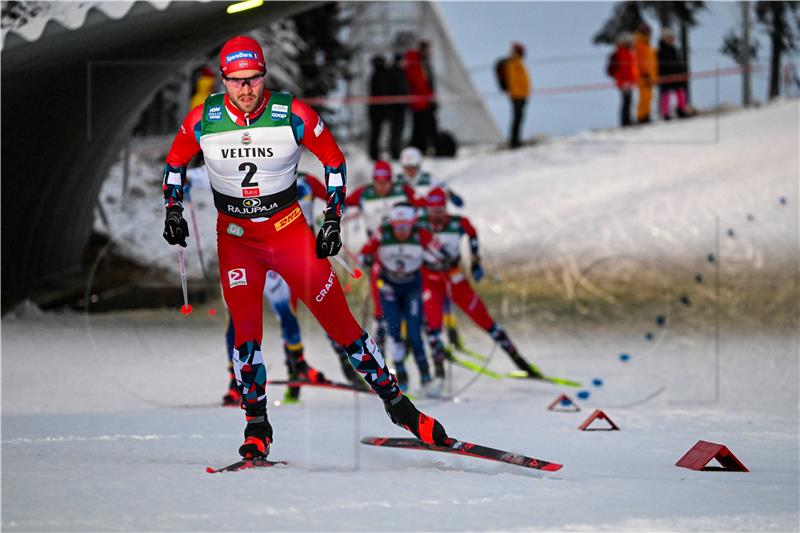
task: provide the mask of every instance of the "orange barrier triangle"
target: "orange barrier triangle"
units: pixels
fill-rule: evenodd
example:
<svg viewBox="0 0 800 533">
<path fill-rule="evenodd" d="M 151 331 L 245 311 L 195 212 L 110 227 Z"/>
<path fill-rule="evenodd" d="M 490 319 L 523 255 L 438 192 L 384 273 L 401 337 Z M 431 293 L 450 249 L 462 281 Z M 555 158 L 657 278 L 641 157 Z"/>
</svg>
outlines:
<svg viewBox="0 0 800 533">
<path fill-rule="evenodd" d="M 606 431 L 620 430 L 620 428 L 601 410 L 596 410 L 577 428 L 584 431 L 591 431 L 608 430 Z M 605 420 L 609 423 L 610 427 L 608 428 L 589 428 L 593 421 L 598 420 Z"/>
<path fill-rule="evenodd" d="M 562 394 L 552 402 L 547 408 L 549 410 L 554 411 L 573 412 L 577 412 L 581 410 L 579 406 L 568 396 L 566 394 Z M 560 406 L 563 408 L 558 408 Z"/>
<path fill-rule="evenodd" d="M 699 471 L 730 471 L 749 472 L 746 466 L 724 445 L 700 440 L 682 457 L 678 461 L 675 466 L 686 468 Z M 715 460 L 722 466 L 707 466 L 711 460 Z"/>
</svg>

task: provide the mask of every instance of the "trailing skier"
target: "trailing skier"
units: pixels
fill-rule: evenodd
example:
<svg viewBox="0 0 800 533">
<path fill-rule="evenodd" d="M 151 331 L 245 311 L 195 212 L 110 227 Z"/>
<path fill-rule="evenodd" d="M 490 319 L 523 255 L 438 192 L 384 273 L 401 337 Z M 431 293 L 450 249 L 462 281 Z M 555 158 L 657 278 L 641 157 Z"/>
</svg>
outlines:
<svg viewBox="0 0 800 533">
<path fill-rule="evenodd" d="M 406 335 L 420 373 L 422 386 L 426 394 L 432 396 L 439 396 L 442 382 L 432 383 L 422 335 L 422 281 L 420 269 L 425 251 L 439 257 L 438 247 L 429 232 L 415 225 L 415 209 L 410 203 L 398 203 L 392 209 L 387 221 L 382 224 L 361 251 L 362 262 L 366 265 L 377 264 L 379 274 L 377 282 L 380 300 L 391 341 L 391 353 L 399 386 L 403 391 L 408 389 L 409 378 L 403 361 L 406 351 L 406 345 L 401 332 L 402 322 L 406 324 Z"/>
<path fill-rule="evenodd" d="M 441 336 L 443 309 L 443 302 L 448 295 L 476 324 L 487 332 L 508 355 L 519 369 L 527 372 L 529 376 L 539 378 L 543 377 L 540 371 L 526 360 L 522 356 L 503 328 L 492 318 L 478 294 L 472 289 L 460 264 L 460 242 L 463 236 L 468 236 L 472 255 L 470 270 L 474 280 L 478 282 L 483 278 L 483 271 L 480 259 L 477 233 L 467 218 L 459 215 L 452 215 L 447 212 L 447 194 L 442 188 L 434 188 L 427 197 L 427 213 L 418 222 L 419 226 L 433 234 L 442 245 L 444 253 L 440 257 L 428 256 L 422 269 L 424 311 L 429 342 L 435 361 L 442 361 L 446 355 Z"/>
</svg>

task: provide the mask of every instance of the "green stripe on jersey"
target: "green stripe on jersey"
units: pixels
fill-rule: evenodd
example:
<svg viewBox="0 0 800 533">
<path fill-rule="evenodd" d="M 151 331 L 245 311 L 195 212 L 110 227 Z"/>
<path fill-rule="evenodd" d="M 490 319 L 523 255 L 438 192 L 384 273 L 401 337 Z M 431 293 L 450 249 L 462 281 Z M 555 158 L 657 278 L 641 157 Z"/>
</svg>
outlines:
<svg viewBox="0 0 800 533">
<path fill-rule="evenodd" d="M 272 92 L 265 110 L 257 120 L 249 126 L 239 126 L 231 119 L 224 106 L 224 93 L 211 94 L 205 101 L 201 123 L 201 136 L 237 130 L 244 128 L 271 127 L 291 126 L 291 105 L 293 97 L 289 93 Z"/>
<path fill-rule="evenodd" d="M 443 229 L 433 229 L 427 214 L 424 214 L 417 219 L 417 224 L 431 233 L 462 233 L 463 231 L 461 224 L 461 216 L 457 215 L 449 215 L 450 219 Z"/>
</svg>

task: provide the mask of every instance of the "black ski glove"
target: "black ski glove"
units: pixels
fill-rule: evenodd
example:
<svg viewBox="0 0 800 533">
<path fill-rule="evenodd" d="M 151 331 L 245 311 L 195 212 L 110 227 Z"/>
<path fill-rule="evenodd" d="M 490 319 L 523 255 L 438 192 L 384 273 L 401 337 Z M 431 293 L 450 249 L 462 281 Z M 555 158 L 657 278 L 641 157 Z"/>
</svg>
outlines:
<svg viewBox="0 0 800 533">
<path fill-rule="evenodd" d="M 476 257 L 472 260 L 471 270 L 473 278 L 476 282 L 480 282 L 484 275 L 484 273 L 481 264 L 480 259 Z"/>
<path fill-rule="evenodd" d="M 176 206 L 169 206 L 166 211 L 166 216 L 163 236 L 170 245 L 179 245 L 183 247 L 187 247 L 186 238 L 189 236 L 188 225 L 186 221 L 182 216 L 182 211 L 180 207 Z"/>
<path fill-rule="evenodd" d="M 331 256 L 335 256 L 340 250 L 342 246 L 340 234 L 340 217 L 332 213 L 326 213 L 325 218 L 318 233 L 316 241 L 316 254 L 319 259 Z"/>
</svg>

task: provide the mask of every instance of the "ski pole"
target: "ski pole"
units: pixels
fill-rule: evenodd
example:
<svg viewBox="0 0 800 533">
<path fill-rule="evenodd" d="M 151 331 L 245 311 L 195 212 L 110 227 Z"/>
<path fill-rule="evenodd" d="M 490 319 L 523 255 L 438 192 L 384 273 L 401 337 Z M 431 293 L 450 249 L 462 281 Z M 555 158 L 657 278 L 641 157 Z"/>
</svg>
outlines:
<svg viewBox="0 0 800 533">
<path fill-rule="evenodd" d="M 358 258 L 356 254 L 353 253 L 350 249 L 345 246 L 341 247 L 345 252 L 353 261 L 358 262 Z"/>
<path fill-rule="evenodd" d="M 197 250 L 203 276 L 203 277 L 207 284 L 210 284 L 210 279 L 206 270 L 204 259 L 200 233 L 196 215 L 193 207 L 193 203 L 189 200 L 188 205 L 191 216 L 193 229 L 195 236 L 197 246 Z"/>
<path fill-rule="evenodd" d="M 186 272 L 184 255 L 183 250 L 179 249 L 178 251 L 180 267 L 180 273 L 182 289 L 184 304 L 181 308 L 181 313 L 187 316 L 192 312 L 192 306 L 188 302 L 187 279 Z"/>
<path fill-rule="evenodd" d="M 338 255 L 334 255 L 333 258 L 335 260 L 348 272 L 351 277 L 355 279 L 359 279 L 363 274 L 361 270 L 357 266 L 355 269 L 351 268 L 348 264 L 343 258 Z"/>
</svg>

